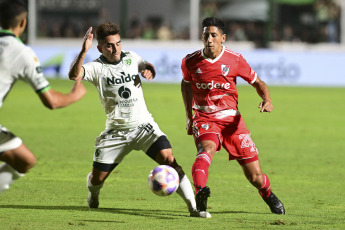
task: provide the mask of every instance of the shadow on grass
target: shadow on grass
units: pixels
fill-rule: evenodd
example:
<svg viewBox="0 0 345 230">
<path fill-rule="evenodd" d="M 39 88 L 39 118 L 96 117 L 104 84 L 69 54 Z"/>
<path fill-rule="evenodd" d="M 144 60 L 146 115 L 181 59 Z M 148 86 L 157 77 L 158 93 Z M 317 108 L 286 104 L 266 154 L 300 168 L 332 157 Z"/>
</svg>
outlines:
<svg viewBox="0 0 345 230">
<path fill-rule="evenodd" d="M 112 208 L 101 208 L 93 209 L 86 206 L 41 206 L 31 205 L 33 206 L 27 205 L 0 205 L 0 209 L 21 209 L 26 210 L 24 209 L 37 210 L 62 210 L 69 211 L 92 212 L 96 212 L 128 215 L 137 216 L 147 217 L 159 219 L 179 219 L 182 217 L 189 217 L 189 213 L 186 211 L 181 212 L 179 211 L 170 210 L 148 209 Z M 229 210 L 219 211 L 214 211 L 208 210 L 211 214 L 219 215 L 226 214 L 269 214 L 267 213 L 252 212 L 242 211 L 233 211 Z M 87 221 L 94 221 L 92 220 L 84 220 Z"/>
<path fill-rule="evenodd" d="M 184 216 L 182 212 L 170 210 L 169 211 L 165 210 L 154 209 L 135 209 L 113 208 L 104 208 L 92 209 L 85 206 L 41 206 L 31 205 L 33 206 L 27 205 L 0 205 L 0 209 L 15 209 L 46 210 L 57 210 L 74 211 L 91 212 L 89 211 L 96 212 L 106 212 L 116 214 L 121 214 L 137 216 L 150 217 L 160 219 L 174 219 L 189 216 L 187 212 Z"/>
</svg>

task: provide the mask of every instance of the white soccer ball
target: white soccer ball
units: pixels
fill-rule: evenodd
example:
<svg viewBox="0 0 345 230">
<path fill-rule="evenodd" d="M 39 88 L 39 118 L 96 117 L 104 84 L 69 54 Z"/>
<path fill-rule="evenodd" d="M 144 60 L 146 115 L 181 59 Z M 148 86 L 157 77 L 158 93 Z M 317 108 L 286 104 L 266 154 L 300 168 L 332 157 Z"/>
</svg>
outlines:
<svg viewBox="0 0 345 230">
<path fill-rule="evenodd" d="M 150 172 L 148 179 L 148 185 L 152 192 L 160 196 L 168 196 L 172 194 L 178 189 L 179 185 L 179 178 L 178 174 L 175 169 L 167 165 L 159 165 Z"/>
</svg>

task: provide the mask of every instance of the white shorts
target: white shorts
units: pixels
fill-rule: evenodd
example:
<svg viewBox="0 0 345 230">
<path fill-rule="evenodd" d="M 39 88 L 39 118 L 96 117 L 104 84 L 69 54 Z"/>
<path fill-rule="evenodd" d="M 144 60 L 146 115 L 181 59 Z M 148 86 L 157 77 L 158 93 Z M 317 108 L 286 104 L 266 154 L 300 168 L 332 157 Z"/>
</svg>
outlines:
<svg viewBox="0 0 345 230">
<path fill-rule="evenodd" d="M 18 137 L 16 136 L 12 133 L 6 128 L 0 125 L 0 154 L 5 151 L 14 149 L 18 147 L 22 144 L 22 140 Z"/>
<path fill-rule="evenodd" d="M 161 136 L 165 135 L 159 128 L 158 124 L 153 121 L 149 121 L 151 122 L 142 124 L 137 127 L 126 130 L 106 130 L 101 133 L 99 137 L 96 138 L 95 147 L 94 162 L 109 164 L 120 163 L 127 154 L 134 150 L 141 150 L 146 153 L 146 152 L 155 141 Z"/>
</svg>

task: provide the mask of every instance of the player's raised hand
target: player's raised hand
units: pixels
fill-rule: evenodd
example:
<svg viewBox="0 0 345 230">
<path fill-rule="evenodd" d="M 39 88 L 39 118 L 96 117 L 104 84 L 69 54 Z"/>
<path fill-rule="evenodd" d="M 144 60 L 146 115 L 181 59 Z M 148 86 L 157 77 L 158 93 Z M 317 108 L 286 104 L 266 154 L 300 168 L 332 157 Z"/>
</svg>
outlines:
<svg viewBox="0 0 345 230">
<path fill-rule="evenodd" d="M 264 101 L 260 103 L 258 108 L 261 108 L 260 112 L 271 112 L 273 109 L 274 108 L 272 102 L 269 100 L 265 100 L 267 101 Z"/>
<path fill-rule="evenodd" d="M 90 27 L 87 31 L 83 39 L 83 47 L 82 47 L 84 51 L 88 51 L 91 48 L 92 44 L 93 36 L 92 31 L 92 27 Z"/>
</svg>

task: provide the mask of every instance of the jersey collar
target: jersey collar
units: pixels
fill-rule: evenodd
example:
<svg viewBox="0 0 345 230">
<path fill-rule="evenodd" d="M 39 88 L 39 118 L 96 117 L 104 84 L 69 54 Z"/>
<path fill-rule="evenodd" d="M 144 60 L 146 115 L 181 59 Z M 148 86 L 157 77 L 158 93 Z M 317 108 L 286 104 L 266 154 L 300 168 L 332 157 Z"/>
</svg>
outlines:
<svg viewBox="0 0 345 230">
<path fill-rule="evenodd" d="M 222 46 L 222 50 L 219 56 L 214 59 L 211 59 L 205 56 L 204 51 L 204 49 L 201 50 L 201 53 L 204 59 L 209 62 L 212 63 L 214 63 L 218 61 L 222 56 L 224 52 L 225 48 L 226 47 Z"/>
<path fill-rule="evenodd" d="M 125 53 L 121 51 L 121 57 L 119 61 L 114 62 L 110 62 L 102 55 L 101 54 L 100 58 L 104 63 L 115 65 L 119 64 L 126 55 Z"/>
<path fill-rule="evenodd" d="M 18 37 L 10 30 L 8 30 L 0 29 L 0 37 L 8 36 L 12 36 L 17 38 L 21 43 L 23 41 Z"/>
</svg>

